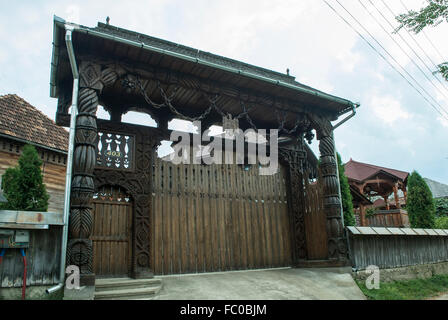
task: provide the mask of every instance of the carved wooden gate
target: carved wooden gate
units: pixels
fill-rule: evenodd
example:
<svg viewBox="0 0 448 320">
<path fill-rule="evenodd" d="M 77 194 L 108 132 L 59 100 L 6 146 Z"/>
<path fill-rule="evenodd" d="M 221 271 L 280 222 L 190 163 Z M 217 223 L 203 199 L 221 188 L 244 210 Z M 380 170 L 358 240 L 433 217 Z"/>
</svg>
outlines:
<svg viewBox="0 0 448 320">
<path fill-rule="evenodd" d="M 131 243 L 132 213 L 132 204 L 130 196 L 119 187 L 103 186 L 94 196 L 92 203 L 93 207 L 93 229 L 91 237 L 93 245 L 93 269 L 96 275 L 101 276 L 126 276 L 130 274 L 132 248 Z"/>
<path fill-rule="evenodd" d="M 153 179 L 152 236 L 152 265 L 155 274 L 172 274 L 290 266 L 292 262 L 291 238 L 284 169 L 272 176 L 260 176 L 258 166 L 246 167 L 239 165 L 176 165 L 157 158 L 154 167 Z"/>
</svg>

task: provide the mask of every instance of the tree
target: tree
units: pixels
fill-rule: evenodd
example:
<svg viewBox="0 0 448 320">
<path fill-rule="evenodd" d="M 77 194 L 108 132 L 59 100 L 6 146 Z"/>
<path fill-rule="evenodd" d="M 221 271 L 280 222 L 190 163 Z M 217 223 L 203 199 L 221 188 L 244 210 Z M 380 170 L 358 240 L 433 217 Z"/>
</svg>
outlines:
<svg viewBox="0 0 448 320">
<path fill-rule="evenodd" d="M 342 162 L 341 157 L 339 153 L 337 153 L 339 176 L 341 191 L 342 202 L 344 221 L 344 226 L 355 226 L 356 223 L 354 213 L 353 202 L 348 181 L 348 179 L 345 174 L 345 169 Z"/>
<path fill-rule="evenodd" d="M 413 228 L 434 228 L 435 224 L 435 207 L 432 193 L 423 178 L 414 170 L 408 179 L 408 186 L 407 209 L 411 226 Z"/>
<path fill-rule="evenodd" d="M 41 170 L 42 161 L 41 161 L 35 148 L 30 145 L 25 145 L 22 154 L 19 159 L 18 166 L 12 168 L 8 168 L 2 177 L 2 187 L 4 194 L 8 202 L 2 205 L 2 209 L 11 210 L 42 211 L 47 211 L 49 196 L 43 181 L 43 176 Z"/>
<path fill-rule="evenodd" d="M 411 10 L 407 13 L 402 14 L 396 17 L 396 20 L 400 23 L 399 27 L 394 31 L 397 32 L 404 27 L 413 32 L 417 34 L 421 31 L 428 26 L 436 26 L 444 21 L 448 22 L 448 0 L 427 0 L 428 4 L 427 6 L 423 8 L 418 12 Z M 444 62 L 438 65 L 438 70 L 435 72 L 441 73 L 444 78 L 448 81 L 448 62 Z"/>
<path fill-rule="evenodd" d="M 436 215 L 440 217 L 441 216 L 448 216 L 448 198 L 438 198 L 440 199 L 435 199 Z"/>
</svg>

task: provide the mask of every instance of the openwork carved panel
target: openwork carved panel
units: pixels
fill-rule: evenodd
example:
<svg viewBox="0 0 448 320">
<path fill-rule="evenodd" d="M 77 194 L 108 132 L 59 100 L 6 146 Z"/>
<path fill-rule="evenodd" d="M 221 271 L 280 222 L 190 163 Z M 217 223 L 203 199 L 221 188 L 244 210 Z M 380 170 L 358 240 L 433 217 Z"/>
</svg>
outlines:
<svg viewBox="0 0 448 320">
<path fill-rule="evenodd" d="M 133 170 L 134 168 L 135 138 L 133 135 L 121 134 L 99 131 L 98 134 L 97 155 L 96 166 L 110 169 Z"/>
</svg>

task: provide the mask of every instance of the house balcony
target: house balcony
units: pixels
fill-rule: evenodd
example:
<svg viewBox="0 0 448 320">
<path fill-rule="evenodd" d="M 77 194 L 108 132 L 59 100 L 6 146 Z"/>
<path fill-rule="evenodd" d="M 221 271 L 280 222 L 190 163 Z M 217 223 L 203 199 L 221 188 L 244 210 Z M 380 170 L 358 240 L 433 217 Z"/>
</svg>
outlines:
<svg viewBox="0 0 448 320">
<path fill-rule="evenodd" d="M 407 211 L 402 209 L 394 209 L 392 210 L 378 210 L 371 214 L 366 214 L 366 218 L 365 220 L 367 224 L 366 226 L 373 227 L 388 227 L 405 228 L 410 227 L 409 219 Z"/>
</svg>

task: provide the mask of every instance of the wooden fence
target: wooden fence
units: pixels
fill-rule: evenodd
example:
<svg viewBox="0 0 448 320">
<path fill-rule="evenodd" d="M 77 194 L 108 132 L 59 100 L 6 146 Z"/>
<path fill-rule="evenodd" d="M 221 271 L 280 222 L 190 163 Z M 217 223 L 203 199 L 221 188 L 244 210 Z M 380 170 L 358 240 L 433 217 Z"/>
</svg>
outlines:
<svg viewBox="0 0 448 320">
<path fill-rule="evenodd" d="M 4 210 L 0 212 L 0 231 L 25 230 L 29 230 L 29 247 L 25 249 L 27 264 L 27 285 L 50 285 L 57 284 L 59 279 L 62 229 L 62 213 L 46 212 L 12 211 Z M 23 259 L 19 248 L 7 248 L 0 265 L 0 287 L 21 287 L 23 282 L 23 274 L 24 268 Z M 14 245 L 4 243 L 5 239 L 2 237 L 2 246 L 10 247 Z M 7 236 L 6 241 L 11 241 Z"/>
<path fill-rule="evenodd" d="M 27 261 L 27 285 L 50 285 L 57 284 L 59 279 L 62 226 L 51 226 L 46 230 L 30 230 L 30 247 L 25 250 Z M 6 249 L 6 253 L 0 266 L 0 287 L 21 287 L 23 279 L 23 260 L 19 249 Z"/>
<path fill-rule="evenodd" d="M 358 270 L 363 270 L 372 265 L 377 266 L 381 269 L 385 269 L 417 265 L 437 263 L 448 261 L 448 230 L 395 228 L 353 227 L 347 227 L 349 238 L 352 266 Z"/>
</svg>

